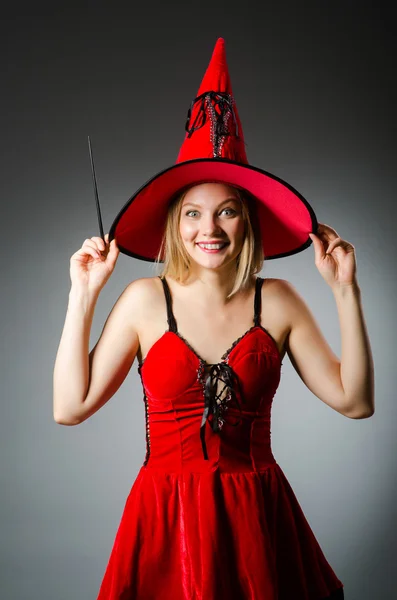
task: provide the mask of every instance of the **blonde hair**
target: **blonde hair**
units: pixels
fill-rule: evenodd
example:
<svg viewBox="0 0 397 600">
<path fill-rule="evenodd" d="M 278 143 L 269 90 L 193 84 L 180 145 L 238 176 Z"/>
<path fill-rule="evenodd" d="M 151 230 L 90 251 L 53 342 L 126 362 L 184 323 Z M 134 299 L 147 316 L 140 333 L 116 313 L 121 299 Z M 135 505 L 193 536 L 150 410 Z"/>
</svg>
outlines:
<svg viewBox="0 0 397 600">
<path fill-rule="evenodd" d="M 245 223 L 245 232 L 243 245 L 240 253 L 236 259 L 236 275 L 233 288 L 228 297 L 229 298 L 239 290 L 248 289 L 252 276 L 261 271 L 265 259 L 254 198 L 247 192 L 230 185 L 237 192 L 241 205 L 243 219 Z M 192 259 L 186 250 L 180 235 L 179 226 L 183 200 L 189 189 L 194 186 L 189 186 L 173 198 L 169 205 L 165 228 L 159 251 L 155 260 L 155 266 L 163 265 L 159 274 L 162 278 L 166 274 L 183 285 L 188 277 Z"/>
</svg>

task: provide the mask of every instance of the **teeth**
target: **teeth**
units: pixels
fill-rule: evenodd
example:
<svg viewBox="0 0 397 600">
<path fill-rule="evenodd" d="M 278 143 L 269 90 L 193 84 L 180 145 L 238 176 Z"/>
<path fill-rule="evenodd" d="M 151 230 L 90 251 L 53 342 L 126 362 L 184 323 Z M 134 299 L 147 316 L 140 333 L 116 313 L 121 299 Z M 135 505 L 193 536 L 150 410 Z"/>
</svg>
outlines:
<svg viewBox="0 0 397 600">
<path fill-rule="evenodd" d="M 208 249 L 218 249 L 222 248 L 225 244 L 226 243 L 222 243 L 220 244 L 199 244 L 201 248 L 202 247 Z"/>
</svg>

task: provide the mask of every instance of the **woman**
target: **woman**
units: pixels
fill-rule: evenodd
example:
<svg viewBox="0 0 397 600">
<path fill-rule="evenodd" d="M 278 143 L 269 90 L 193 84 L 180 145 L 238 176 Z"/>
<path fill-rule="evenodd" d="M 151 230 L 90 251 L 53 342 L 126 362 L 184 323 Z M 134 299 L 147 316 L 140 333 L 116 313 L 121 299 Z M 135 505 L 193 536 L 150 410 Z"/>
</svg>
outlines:
<svg viewBox="0 0 397 600">
<path fill-rule="evenodd" d="M 71 257 L 71 287 L 68 311 L 54 370 L 54 419 L 66 425 L 79 424 L 95 413 L 115 394 L 138 356 L 146 410 L 147 445 L 145 459 L 127 499 L 97 600 L 144 598 L 184 599 L 319 600 L 343 598 L 343 585 L 327 561 L 282 470 L 272 454 L 270 442 L 271 405 L 280 380 L 282 361 L 286 352 L 300 377 L 314 394 L 339 413 L 350 418 L 366 418 L 374 413 L 372 360 L 361 307 L 353 245 L 341 239 L 331 227 L 320 223 L 315 234 L 309 234 L 315 249 L 315 265 L 335 295 L 341 326 L 342 362 L 332 352 L 302 298 L 288 281 L 257 276 L 263 266 L 264 250 L 272 237 L 261 234 L 271 218 L 257 220 L 260 200 L 251 196 L 249 187 L 231 185 L 220 178 L 216 181 L 193 181 L 171 199 L 163 198 L 166 209 L 162 240 L 157 259 L 165 263 L 161 276 L 138 279 L 127 286 L 109 315 L 98 343 L 88 355 L 89 336 L 96 300 L 114 269 L 121 248 L 115 239 L 92 237 Z M 151 251 L 144 236 L 132 236 L 126 224 L 130 215 L 124 208 L 109 233 L 116 232 L 119 223 L 124 253 L 149 257 Z M 132 223 L 136 225 L 139 205 L 136 201 Z M 155 223 L 157 211 L 146 209 Z M 148 200 L 147 187 L 138 191 Z M 156 236 L 156 224 L 152 224 L 151 239 Z M 287 249 L 288 234 L 281 240 Z"/>
</svg>

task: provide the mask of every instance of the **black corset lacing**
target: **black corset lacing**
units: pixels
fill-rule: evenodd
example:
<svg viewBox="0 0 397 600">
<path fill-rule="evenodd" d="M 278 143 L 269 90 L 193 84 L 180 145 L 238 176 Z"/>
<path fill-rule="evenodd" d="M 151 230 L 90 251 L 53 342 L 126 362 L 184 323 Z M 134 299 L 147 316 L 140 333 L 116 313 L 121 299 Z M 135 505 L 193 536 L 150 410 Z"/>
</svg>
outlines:
<svg viewBox="0 0 397 600">
<path fill-rule="evenodd" d="M 210 368 L 205 380 L 204 389 L 204 397 L 205 407 L 203 413 L 200 431 L 200 435 L 203 451 L 204 459 L 208 461 L 208 456 L 205 439 L 205 432 L 206 422 L 208 421 L 214 433 L 219 433 L 225 421 L 229 425 L 236 426 L 241 423 L 241 418 L 234 423 L 232 423 L 225 418 L 225 411 L 228 410 L 228 403 L 233 401 L 236 405 L 242 415 L 242 410 L 236 392 L 236 388 L 244 404 L 245 400 L 241 391 L 240 383 L 236 374 L 230 366 L 225 362 L 215 364 L 208 365 Z M 217 392 L 218 381 L 222 381 L 224 385 L 218 394 Z M 226 394 L 222 399 L 222 393 L 227 390 Z M 209 415 L 214 416 L 210 421 Z"/>
<path fill-rule="evenodd" d="M 208 113 L 211 120 L 211 140 L 213 144 L 213 154 L 215 158 L 220 157 L 223 144 L 226 136 L 233 135 L 229 128 L 228 124 L 231 114 L 233 119 L 235 130 L 234 134 L 238 139 L 238 125 L 234 109 L 234 99 L 230 94 L 223 92 L 207 91 L 196 97 L 192 102 L 188 111 L 185 129 L 188 133 L 189 139 L 196 130 L 200 129 L 206 122 Z M 200 103 L 199 108 L 193 123 L 190 126 L 191 117 L 193 108 L 196 103 Z"/>
<path fill-rule="evenodd" d="M 227 362 L 230 353 L 234 346 L 247 334 L 249 330 L 236 340 L 223 357 L 221 363 L 208 364 L 199 356 L 184 337 L 179 333 L 175 317 L 172 310 L 172 299 L 169 287 L 165 277 L 159 277 L 163 285 L 166 301 L 169 330 L 179 336 L 198 358 L 200 362 L 200 367 L 198 373 L 198 379 L 203 384 L 204 396 L 204 409 L 200 429 L 200 435 L 204 459 L 209 460 L 205 440 L 205 428 L 207 420 L 214 433 L 219 433 L 225 423 L 234 427 L 241 423 L 241 417 L 234 424 L 225 419 L 225 412 L 229 407 L 229 403 L 234 402 L 242 416 L 242 411 L 238 397 L 239 396 L 242 403 L 246 404 L 239 380 L 237 375 Z M 263 282 L 263 278 L 257 277 L 255 286 L 254 307 L 254 327 L 260 326 L 261 302 L 261 289 Z M 217 393 L 218 381 L 225 383 L 222 389 Z M 208 374 L 204 373 L 205 367 L 209 367 Z M 227 391 L 222 399 L 223 390 Z"/>
</svg>

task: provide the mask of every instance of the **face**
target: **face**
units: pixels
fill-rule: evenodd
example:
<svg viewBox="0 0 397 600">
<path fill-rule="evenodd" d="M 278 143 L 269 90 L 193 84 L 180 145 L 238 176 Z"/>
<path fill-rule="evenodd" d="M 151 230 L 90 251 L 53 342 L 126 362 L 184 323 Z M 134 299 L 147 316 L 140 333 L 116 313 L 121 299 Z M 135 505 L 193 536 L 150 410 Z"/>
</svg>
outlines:
<svg viewBox="0 0 397 600">
<path fill-rule="evenodd" d="M 206 268 L 218 269 L 234 261 L 241 251 L 244 239 L 245 225 L 240 202 L 237 191 L 233 187 L 220 183 L 203 183 L 189 189 L 183 200 L 179 227 L 181 238 L 188 253 L 197 264 Z M 205 247 L 210 241 L 218 245 L 211 248 Z"/>
</svg>

